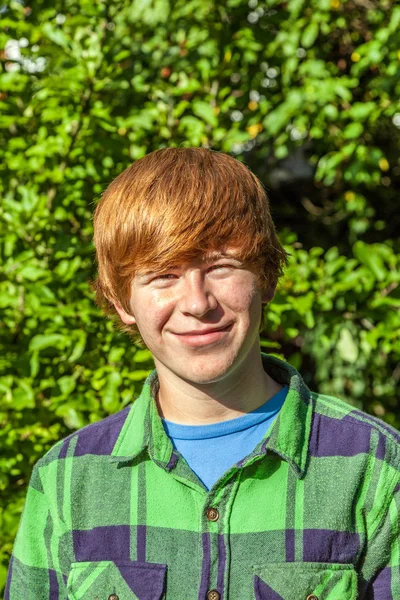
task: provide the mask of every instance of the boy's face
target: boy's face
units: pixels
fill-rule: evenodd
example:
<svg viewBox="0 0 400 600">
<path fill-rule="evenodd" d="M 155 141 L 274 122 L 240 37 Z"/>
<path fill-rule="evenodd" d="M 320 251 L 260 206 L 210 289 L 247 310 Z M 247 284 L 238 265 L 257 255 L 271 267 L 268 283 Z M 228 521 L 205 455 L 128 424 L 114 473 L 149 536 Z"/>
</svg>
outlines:
<svg viewBox="0 0 400 600">
<path fill-rule="evenodd" d="M 193 261 L 162 273 L 148 272 L 136 274 L 133 280 L 129 315 L 117 304 L 116 308 L 123 322 L 127 324 L 136 323 L 144 342 L 153 355 L 157 369 L 161 368 L 188 382 L 203 384 L 221 380 L 246 358 L 259 342 L 258 335 L 263 302 L 270 302 L 275 291 L 274 286 L 262 295 L 256 285 L 256 274 L 228 249 L 223 249 L 220 256 L 213 256 L 203 260 Z"/>
</svg>

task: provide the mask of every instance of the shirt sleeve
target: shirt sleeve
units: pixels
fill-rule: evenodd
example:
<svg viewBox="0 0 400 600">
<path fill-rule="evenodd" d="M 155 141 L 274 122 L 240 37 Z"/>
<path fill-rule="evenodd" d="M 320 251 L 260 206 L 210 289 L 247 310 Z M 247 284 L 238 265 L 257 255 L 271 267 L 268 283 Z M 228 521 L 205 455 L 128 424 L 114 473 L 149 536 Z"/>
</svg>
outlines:
<svg viewBox="0 0 400 600">
<path fill-rule="evenodd" d="M 7 577 L 4 600 L 63 600 L 67 599 L 66 576 L 61 572 L 59 563 L 60 541 L 60 526 L 56 525 L 50 509 L 49 503 L 42 486 L 38 466 L 35 465 L 29 485 L 23 511 L 13 549 Z"/>
<path fill-rule="evenodd" d="M 400 484 L 397 483 L 388 509 L 368 545 L 368 549 L 365 558 L 363 572 L 367 575 L 366 588 L 366 593 L 361 597 L 367 600 L 391 600 L 400 599 Z"/>
</svg>

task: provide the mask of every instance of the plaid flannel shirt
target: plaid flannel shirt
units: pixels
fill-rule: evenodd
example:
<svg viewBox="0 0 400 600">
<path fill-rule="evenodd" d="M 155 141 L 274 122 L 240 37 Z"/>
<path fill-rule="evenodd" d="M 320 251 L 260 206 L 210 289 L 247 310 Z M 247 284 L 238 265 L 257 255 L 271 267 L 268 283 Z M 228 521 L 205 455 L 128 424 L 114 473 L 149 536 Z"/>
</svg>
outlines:
<svg viewBox="0 0 400 600">
<path fill-rule="evenodd" d="M 53 446 L 35 465 L 9 568 L 5 600 L 199 600 L 352 600 L 359 599 L 400 600 L 400 547 L 399 538 L 400 480 L 399 475 L 400 435 L 395 429 L 335 398 L 310 392 L 298 372 L 289 364 L 262 353 L 263 367 L 275 380 L 289 386 L 288 396 L 274 424 L 252 453 L 228 470 L 208 492 L 166 436 L 154 400 L 154 385 L 158 384 L 156 370 L 147 379 L 139 398 L 118 413 L 71 434 Z M 204 456 L 204 460 L 214 461 L 214 456 Z"/>
</svg>

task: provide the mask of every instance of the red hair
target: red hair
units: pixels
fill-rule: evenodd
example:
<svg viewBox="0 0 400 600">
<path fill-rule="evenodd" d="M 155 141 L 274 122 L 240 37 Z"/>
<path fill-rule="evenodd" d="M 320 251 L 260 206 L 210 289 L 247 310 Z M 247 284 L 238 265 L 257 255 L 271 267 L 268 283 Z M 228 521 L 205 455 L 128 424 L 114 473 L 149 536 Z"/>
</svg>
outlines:
<svg viewBox="0 0 400 600">
<path fill-rule="evenodd" d="M 153 152 L 134 163 L 113 180 L 102 195 L 94 214 L 94 237 L 98 266 L 98 277 L 92 284 L 96 297 L 96 302 L 108 316 L 117 315 L 114 302 L 121 305 L 130 314 L 131 281 L 137 271 L 147 270 L 158 271 L 197 258 L 226 245 L 236 248 L 241 259 L 254 265 L 260 289 L 276 283 L 283 272 L 288 256 L 278 239 L 270 213 L 267 195 L 260 181 L 244 164 L 229 155 L 204 148 L 164 148 Z M 136 342 L 143 343 L 136 325 L 124 325 L 118 316 L 118 328 L 129 334 Z"/>
</svg>

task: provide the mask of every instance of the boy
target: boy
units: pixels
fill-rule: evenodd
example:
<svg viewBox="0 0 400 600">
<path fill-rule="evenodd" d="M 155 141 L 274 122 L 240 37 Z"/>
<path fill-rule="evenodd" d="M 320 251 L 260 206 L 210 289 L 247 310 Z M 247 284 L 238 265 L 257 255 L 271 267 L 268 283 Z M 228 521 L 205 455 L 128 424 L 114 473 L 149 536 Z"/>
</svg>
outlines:
<svg viewBox="0 0 400 600">
<path fill-rule="evenodd" d="M 97 301 L 108 314 L 118 314 L 122 329 L 151 349 L 156 368 L 145 382 L 140 398 L 117 414 L 86 427 L 56 444 L 35 466 L 9 570 L 5 600 L 134 600 L 251 600 L 309 600 L 400 599 L 399 514 L 400 505 L 399 434 L 384 423 L 336 399 L 310 392 L 297 371 L 289 364 L 260 352 L 258 337 L 263 305 L 271 301 L 287 257 L 277 238 L 262 185 L 243 164 L 229 156 L 202 148 L 167 148 L 152 153 L 132 165 L 110 184 L 95 211 L 94 226 L 99 273 L 96 285 Z"/>
</svg>

